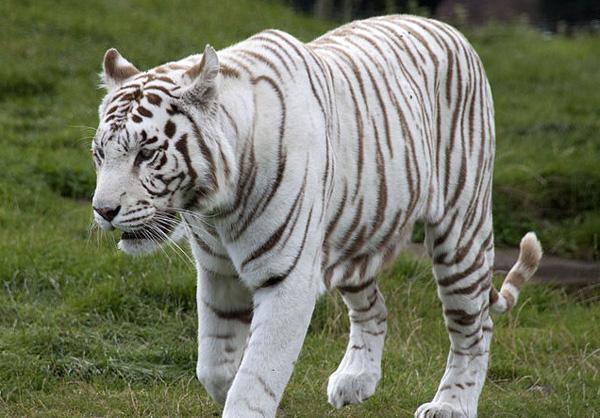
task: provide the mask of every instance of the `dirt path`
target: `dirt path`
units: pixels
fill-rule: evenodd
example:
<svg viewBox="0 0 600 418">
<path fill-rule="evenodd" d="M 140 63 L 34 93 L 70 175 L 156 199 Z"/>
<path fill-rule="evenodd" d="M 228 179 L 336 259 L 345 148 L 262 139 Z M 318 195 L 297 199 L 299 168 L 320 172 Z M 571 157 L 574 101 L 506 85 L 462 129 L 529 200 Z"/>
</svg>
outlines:
<svg viewBox="0 0 600 418">
<path fill-rule="evenodd" d="M 544 255 L 540 266 L 533 279 L 534 281 L 551 284 L 573 286 L 580 287 L 594 285 L 600 285 L 600 263 L 585 261 L 566 259 L 549 255 Z M 501 272 L 507 273 L 516 261 L 518 257 L 518 249 L 496 248 L 495 252 L 496 256 L 494 271 Z M 410 251 L 420 257 L 428 257 L 422 244 L 411 244 L 409 247 Z"/>
</svg>

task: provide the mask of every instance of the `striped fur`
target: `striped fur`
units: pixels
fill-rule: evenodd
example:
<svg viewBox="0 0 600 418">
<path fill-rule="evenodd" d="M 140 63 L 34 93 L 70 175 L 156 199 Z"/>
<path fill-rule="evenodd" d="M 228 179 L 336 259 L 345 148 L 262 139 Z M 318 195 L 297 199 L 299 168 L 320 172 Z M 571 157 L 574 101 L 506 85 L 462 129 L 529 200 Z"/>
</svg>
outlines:
<svg viewBox="0 0 600 418">
<path fill-rule="evenodd" d="M 477 54 L 458 31 L 438 21 L 410 16 L 387 16 L 349 23 L 305 45 L 285 32 L 270 29 L 217 53 L 210 46 L 201 54 L 141 72 L 112 49 L 105 57 L 103 78 L 108 92 L 100 107 L 100 126 L 93 145 L 98 181 L 93 203 L 100 226 L 124 230 L 120 248 L 132 254 L 156 249 L 175 231 L 185 230 L 198 270 L 199 341 L 197 375 L 211 396 L 225 405 L 224 417 L 273 417 L 302 345 L 316 299 L 321 289 L 338 289 L 348 307 L 351 326 L 346 355 L 328 381 L 328 402 L 337 407 L 365 400 L 373 394 L 381 375 L 381 358 L 386 331 L 387 310 L 374 275 L 398 254 L 418 219 L 426 224 L 426 246 L 431 257 L 451 344 L 446 370 L 434 399 L 418 407 L 416 417 L 476 416 L 478 398 L 485 379 L 492 328 L 489 310 L 506 311 L 516 303 L 520 286 L 535 273 L 542 251 L 534 233 L 523 238 L 520 257 L 499 293 L 492 287 L 491 274 L 494 259 L 491 202 L 491 188 L 494 151 L 493 103 L 488 82 Z M 174 226 L 177 213 L 183 220 L 179 227 Z"/>
</svg>

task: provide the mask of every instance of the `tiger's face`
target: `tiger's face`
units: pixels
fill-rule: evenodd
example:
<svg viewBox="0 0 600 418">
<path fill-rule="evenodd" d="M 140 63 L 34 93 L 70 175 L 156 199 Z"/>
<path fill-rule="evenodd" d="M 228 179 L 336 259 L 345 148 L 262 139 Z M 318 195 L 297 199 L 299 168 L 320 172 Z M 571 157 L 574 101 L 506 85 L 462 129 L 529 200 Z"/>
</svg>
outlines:
<svg viewBox="0 0 600 418">
<path fill-rule="evenodd" d="M 167 76 L 152 71 L 141 73 L 113 49 L 105 54 L 103 78 L 108 91 L 99 109 L 100 123 L 92 145 L 92 151 L 97 177 L 96 187 L 92 203 L 95 222 L 104 230 L 120 229 L 122 233 L 119 248 L 125 252 L 135 254 L 151 251 L 168 238 L 176 226 L 178 213 L 202 205 L 203 199 L 209 199 L 216 187 L 214 165 L 209 159 L 210 135 L 210 118 L 204 117 L 210 110 L 210 101 L 215 89 L 214 82 L 219 69 L 215 51 L 207 47 L 201 62 L 186 71 Z"/>
</svg>

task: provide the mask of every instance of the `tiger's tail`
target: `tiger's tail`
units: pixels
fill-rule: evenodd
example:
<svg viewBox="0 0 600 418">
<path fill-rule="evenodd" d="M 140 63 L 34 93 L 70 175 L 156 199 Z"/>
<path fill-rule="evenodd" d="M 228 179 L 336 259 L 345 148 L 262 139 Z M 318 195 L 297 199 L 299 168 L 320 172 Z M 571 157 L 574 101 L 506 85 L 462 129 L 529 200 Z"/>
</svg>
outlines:
<svg viewBox="0 0 600 418">
<path fill-rule="evenodd" d="M 538 268 L 543 253 L 542 247 L 534 232 L 529 232 L 521 239 L 519 256 L 518 260 L 509 272 L 505 279 L 499 292 L 492 286 L 490 293 L 490 306 L 493 312 L 502 313 L 509 311 L 517 302 L 522 285 L 532 277 Z"/>
</svg>

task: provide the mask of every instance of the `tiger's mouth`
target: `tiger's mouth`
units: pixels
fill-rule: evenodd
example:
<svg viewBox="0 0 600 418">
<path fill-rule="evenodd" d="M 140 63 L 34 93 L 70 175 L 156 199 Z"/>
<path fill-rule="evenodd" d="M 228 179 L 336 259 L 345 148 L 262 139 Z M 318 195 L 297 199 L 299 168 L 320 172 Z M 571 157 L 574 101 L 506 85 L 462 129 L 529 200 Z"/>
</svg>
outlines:
<svg viewBox="0 0 600 418">
<path fill-rule="evenodd" d="M 173 230 L 177 219 L 175 213 L 167 212 L 161 212 L 159 218 L 153 220 L 145 226 L 132 231 L 122 231 L 121 240 L 148 240 L 158 242 L 166 240 L 169 235 Z"/>
<path fill-rule="evenodd" d="M 164 228 L 157 226 L 147 226 L 134 231 L 126 231 L 122 232 L 121 236 L 121 240 L 142 240 L 163 241 L 165 238 L 165 234 L 170 233 L 169 228 Z"/>
<path fill-rule="evenodd" d="M 141 255 L 150 253 L 159 248 L 167 241 L 169 240 L 177 224 L 177 217 L 175 213 L 162 212 L 144 226 L 135 230 L 122 232 L 120 240 L 117 247 L 124 252 L 131 255 Z"/>
</svg>

